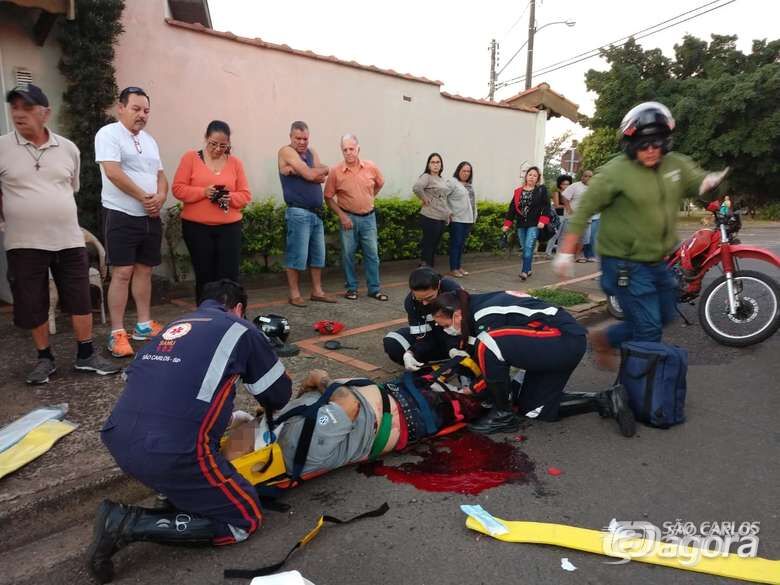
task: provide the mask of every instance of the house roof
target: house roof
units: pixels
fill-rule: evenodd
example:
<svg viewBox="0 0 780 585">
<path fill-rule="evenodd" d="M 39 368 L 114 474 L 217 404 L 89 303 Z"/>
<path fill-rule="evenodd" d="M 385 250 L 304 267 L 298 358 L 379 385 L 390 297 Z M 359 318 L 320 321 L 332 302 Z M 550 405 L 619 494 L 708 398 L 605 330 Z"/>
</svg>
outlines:
<svg viewBox="0 0 780 585">
<path fill-rule="evenodd" d="M 172 26 L 237 42 L 262 48 L 286 53 L 305 58 L 322 61 L 338 65 L 412 81 L 442 87 L 443 82 L 392 70 L 340 59 L 334 56 L 326 56 L 311 51 L 295 49 L 283 44 L 270 43 L 258 38 L 241 37 L 230 32 L 215 31 L 198 23 L 193 24 L 168 18 L 166 22 Z M 494 107 L 498 107 L 536 113 L 539 109 L 525 104 L 510 104 L 466 97 L 441 91 L 442 96 L 449 99 Z"/>
<path fill-rule="evenodd" d="M 551 89 L 549 84 L 544 82 L 533 87 L 523 91 L 509 98 L 502 100 L 501 103 L 512 106 L 524 105 L 547 111 L 549 117 L 563 116 L 574 122 L 578 122 L 579 118 L 578 105 Z"/>
</svg>

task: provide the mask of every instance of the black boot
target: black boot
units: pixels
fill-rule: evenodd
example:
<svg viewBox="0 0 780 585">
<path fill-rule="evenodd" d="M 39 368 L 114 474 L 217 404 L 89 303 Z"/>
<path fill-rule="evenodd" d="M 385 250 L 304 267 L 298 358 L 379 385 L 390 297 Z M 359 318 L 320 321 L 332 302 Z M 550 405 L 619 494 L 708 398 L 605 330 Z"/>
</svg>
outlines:
<svg viewBox="0 0 780 585">
<path fill-rule="evenodd" d="M 519 429 L 520 423 L 518 418 L 511 409 L 509 393 L 509 384 L 504 382 L 492 382 L 488 384 L 493 405 L 489 412 L 472 423 L 468 427 L 471 431 L 483 434 L 490 434 L 502 432 L 514 432 Z"/>
<path fill-rule="evenodd" d="M 213 524 L 210 520 L 196 515 L 178 511 L 160 510 L 152 510 L 134 506 L 126 506 L 105 499 L 99 507 L 94 527 L 93 539 L 87 554 L 87 568 L 96 581 L 102 584 L 113 580 L 113 565 L 111 558 L 117 551 L 132 542 L 147 541 L 165 544 L 210 544 L 215 535 Z"/>
<path fill-rule="evenodd" d="M 615 418 L 619 426 L 620 432 L 624 437 L 631 437 L 635 435 L 636 431 L 636 422 L 634 414 L 629 405 L 629 398 L 626 390 L 621 384 L 617 384 L 608 390 L 601 393 L 597 399 L 600 405 L 599 410 L 600 414 Z"/>
</svg>

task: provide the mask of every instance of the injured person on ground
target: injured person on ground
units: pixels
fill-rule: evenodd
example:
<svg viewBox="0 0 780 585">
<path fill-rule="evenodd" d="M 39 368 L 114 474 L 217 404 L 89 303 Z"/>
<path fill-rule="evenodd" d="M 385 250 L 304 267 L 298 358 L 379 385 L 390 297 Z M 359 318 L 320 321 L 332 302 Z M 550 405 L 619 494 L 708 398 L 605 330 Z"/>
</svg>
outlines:
<svg viewBox="0 0 780 585">
<path fill-rule="evenodd" d="M 236 414 L 222 446 L 222 453 L 254 484 L 291 486 L 304 479 L 308 479 L 343 466 L 372 459 L 393 451 L 399 451 L 420 440 L 456 429 L 464 423 L 480 422 L 495 409 L 494 402 L 486 391 L 479 391 L 486 386 L 466 365 L 467 359 L 459 357 L 439 365 L 435 371 L 428 367 L 391 382 L 379 383 L 364 379 L 347 379 L 331 382 L 326 371 L 314 370 L 307 376 L 296 397 L 282 410 L 271 417 L 271 429 L 267 416 L 262 414 L 255 418 L 245 413 Z M 593 412 L 620 420 L 631 412 L 617 399 L 614 388 L 603 392 L 581 393 L 560 393 L 557 397 L 558 417 Z M 508 385 L 515 404 L 524 404 L 520 396 L 529 389 L 523 387 L 524 372 L 518 371 Z M 283 465 L 270 466 L 272 448 L 279 448 Z"/>
</svg>

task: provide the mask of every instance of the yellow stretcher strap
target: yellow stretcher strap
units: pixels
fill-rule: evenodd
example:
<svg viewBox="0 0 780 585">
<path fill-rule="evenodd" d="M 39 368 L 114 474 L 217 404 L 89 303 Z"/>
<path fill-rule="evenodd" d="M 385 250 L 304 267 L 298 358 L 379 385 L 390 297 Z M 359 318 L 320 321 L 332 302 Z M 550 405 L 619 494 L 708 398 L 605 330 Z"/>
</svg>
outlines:
<svg viewBox="0 0 780 585">
<path fill-rule="evenodd" d="M 756 557 L 744 558 L 734 554 L 712 558 L 705 556 L 692 547 L 680 546 L 680 556 L 669 556 L 662 548 L 666 543 L 656 541 L 651 543 L 639 538 L 626 542 L 621 542 L 621 551 L 649 551 L 641 556 L 633 556 L 625 554 L 610 554 L 612 542 L 611 533 L 558 524 L 516 521 L 508 521 L 494 518 L 508 530 L 503 534 L 491 534 L 481 522 L 472 516 L 468 516 L 466 522 L 468 528 L 506 542 L 529 543 L 552 545 L 619 558 L 631 558 L 631 560 L 748 581 L 780 585 L 780 560 L 770 560 Z M 699 558 L 696 564 L 686 564 L 686 559 Z"/>
<path fill-rule="evenodd" d="M 295 544 L 282 561 L 265 567 L 254 569 L 228 569 L 224 570 L 223 575 L 225 579 L 252 579 L 277 573 L 286 563 L 289 558 L 295 551 L 304 546 L 314 539 L 320 532 L 326 522 L 329 523 L 342 525 L 352 523 L 367 518 L 372 518 L 384 515 L 389 509 L 388 503 L 385 503 L 377 508 L 361 514 L 347 520 L 342 520 L 332 516 L 324 514 L 320 516 L 315 526 Z"/>
<path fill-rule="evenodd" d="M 58 440 L 73 431 L 78 426 L 66 421 L 50 420 L 43 423 L 29 432 L 17 443 L 0 454 L 0 478 L 16 470 L 32 461 L 49 450 L 54 444 Z"/>
</svg>

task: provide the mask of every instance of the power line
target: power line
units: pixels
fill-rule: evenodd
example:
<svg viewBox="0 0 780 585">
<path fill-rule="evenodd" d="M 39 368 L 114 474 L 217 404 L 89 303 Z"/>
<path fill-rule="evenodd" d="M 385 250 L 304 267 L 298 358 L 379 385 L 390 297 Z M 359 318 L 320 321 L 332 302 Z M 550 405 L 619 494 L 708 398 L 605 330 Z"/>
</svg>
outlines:
<svg viewBox="0 0 780 585">
<path fill-rule="evenodd" d="M 600 51 L 620 43 L 620 46 L 624 45 L 626 41 L 632 38 L 636 40 L 642 39 L 663 31 L 728 5 L 737 0 L 729 0 L 724 3 L 684 19 L 675 22 L 657 30 L 653 30 L 664 24 L 668 23 L 688 14 L 698 11 L 723 0 L 715 0 L 688 11 L 627 36 L 612 42 L 541 68 L 537 71 L 533 72 L 534 76 L 547 74 L 570 66 L 600 55 Z M 524 81 L 525 76 L 519 76 L 501 83 L 501 87 L 505 87 L 511 85 Z M 647 31 L 652 31 L 645 34 L 640 34 Z"/>
<path fill-rule="evenodd" d="M 499 43 L 503 42 L 511 31 L 517 26 L 525 15 L 530 5 L 530 0 L 525 5 L 525 7 L 520 15 L 509 28 L 504 34 L 500 40 Z"/>
</svg>

